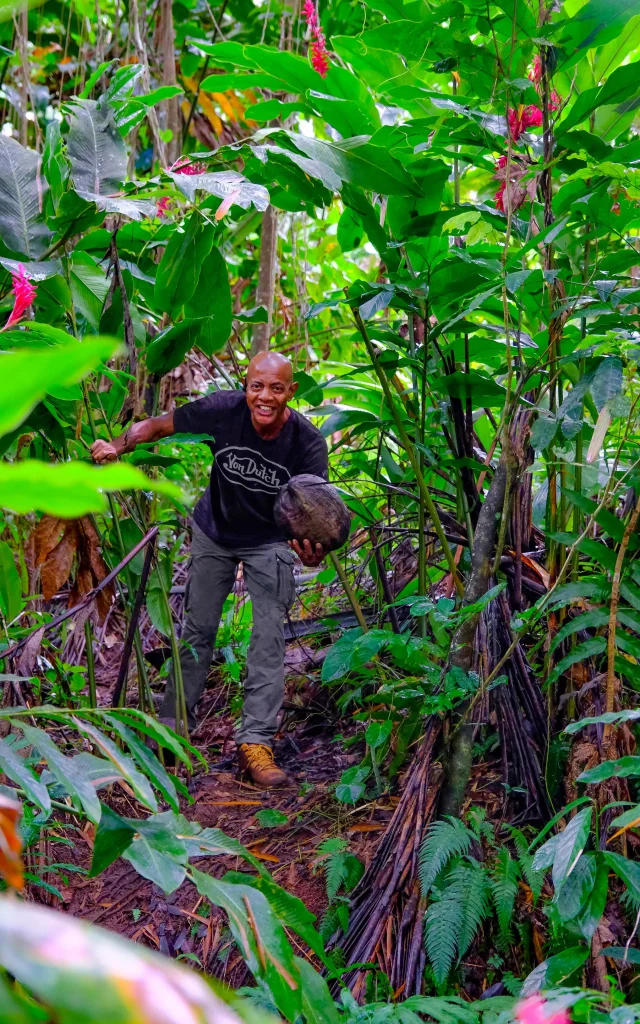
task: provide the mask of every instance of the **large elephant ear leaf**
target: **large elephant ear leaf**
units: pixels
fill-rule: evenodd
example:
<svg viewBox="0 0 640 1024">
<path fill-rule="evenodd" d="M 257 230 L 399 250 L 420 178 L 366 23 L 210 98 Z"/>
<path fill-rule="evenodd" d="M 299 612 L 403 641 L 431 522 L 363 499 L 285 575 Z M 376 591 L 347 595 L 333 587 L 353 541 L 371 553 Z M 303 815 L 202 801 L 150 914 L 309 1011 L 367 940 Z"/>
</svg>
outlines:
<svg viewBox="0 0 640 1024">
<path fill-rule="evenodd" d="M 108 104 L 76 99 L 68 108 L 70 128 L 67 140 L 67 155 L 71 164 L 71 173 L 75 189 L 86 198 L 112 195 L 120 191 L 122 182 L 126 175 L 127 160 L 126 147 L 116 127 L 112 109 Z"/>
<path fill-rule="evenodd" d="M 37 153 L 24 147 L 14 139 L 5 135 L 0 135 L 0 237 L 12 254 L 25 256 L 28 260 L 35 260 L 45 252 L 50 243 L 50 234 L 42 215 L 43 198 L 48 186 L 40 171 L 40 158 Z"/>
</svg>

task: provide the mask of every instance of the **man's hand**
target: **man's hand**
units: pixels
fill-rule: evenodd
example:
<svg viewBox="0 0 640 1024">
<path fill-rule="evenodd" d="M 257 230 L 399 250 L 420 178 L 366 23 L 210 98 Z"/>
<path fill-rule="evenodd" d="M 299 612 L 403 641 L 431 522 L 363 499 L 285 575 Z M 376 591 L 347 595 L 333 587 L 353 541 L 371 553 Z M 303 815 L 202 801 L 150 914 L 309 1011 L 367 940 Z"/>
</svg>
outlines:
<svg viewBox="0 0 640 1024">
<path fill-rule="evenodd" d="M 325 553 L 321 544 L 315 543 L 315 551 L 309 539 L 305 539 L 301 545 L 297 540 L 290 541 L 289 544 L 304 565 L 312 568 L 318 566 L 324 558 Z"/>
<path fill-rule="evenodd" d="M 101 465 L 115 460 L 119 457 L 120 452 L 114 443 L 99 439 L 92 444 L 90 450 L 93 461 Z"/>
</svg>

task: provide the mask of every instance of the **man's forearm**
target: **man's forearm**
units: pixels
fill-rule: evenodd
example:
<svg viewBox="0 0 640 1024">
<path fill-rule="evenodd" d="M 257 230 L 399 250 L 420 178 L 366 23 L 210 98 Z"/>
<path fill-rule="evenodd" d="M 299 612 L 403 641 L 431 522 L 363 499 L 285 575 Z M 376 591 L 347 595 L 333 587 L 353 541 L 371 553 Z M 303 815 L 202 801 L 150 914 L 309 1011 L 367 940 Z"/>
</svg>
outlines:
<svg viewBox="0 0 640 1024">
<path fill-rule="evenodd" d="M 117 451 L 118 455 L 133 451 L 138 444 L 151 443 L 164 437 L 172 435 L 175 431 L 173 421 L 173 412 L 162 416 L 149 418 L 132 424 L 124 433 L 114 440 L 113 444 Z"/>
</svg>

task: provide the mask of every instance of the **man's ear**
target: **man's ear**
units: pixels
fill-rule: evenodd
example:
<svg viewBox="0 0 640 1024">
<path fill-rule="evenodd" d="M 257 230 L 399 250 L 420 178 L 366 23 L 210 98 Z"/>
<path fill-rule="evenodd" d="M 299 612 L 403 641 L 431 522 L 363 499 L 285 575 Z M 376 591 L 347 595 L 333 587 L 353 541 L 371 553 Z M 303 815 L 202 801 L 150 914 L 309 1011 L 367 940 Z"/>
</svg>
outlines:
<svg viewBox="0 0 640 1024">
<path fill-rule="evenodd" d="M 290 395 L 292 398 L 298 389 L 299 385 L 299 381 L 292 381 L 290 385 Z"/>
</svg>

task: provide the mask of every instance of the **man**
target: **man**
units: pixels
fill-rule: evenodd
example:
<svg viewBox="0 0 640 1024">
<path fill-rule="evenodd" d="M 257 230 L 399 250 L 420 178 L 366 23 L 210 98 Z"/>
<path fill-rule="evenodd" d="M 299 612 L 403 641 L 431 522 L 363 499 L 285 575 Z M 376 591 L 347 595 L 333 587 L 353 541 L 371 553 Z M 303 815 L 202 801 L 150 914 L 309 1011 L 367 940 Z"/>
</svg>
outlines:
<svg viewBox="0 0 640 1024">
<path fill-rule="evenodd" d="M 288 405 L 297 390 L 290 361 L 278 353 L 260 353 L 250 361 L 243 391 L 219 391 L 178 408 L 174 412 L 135 423 L 112 443 L 97 440 L 90 450 L 95 461 L 102 464 L 134 449 L 138 443 L 152 442 L 176 433 L 207 433 L 215 439 L 210 445 L 215 456 L 209 487 L 194 509 L 190 565 L 185 596 L 186 615 L 181 660 L 189 729 L 196 725 L 195 710 L 206 682 L 223 604 L 232 588 L 240 561 L 252 604 L 253 626 L 247 661 L 242 720 L 237 735 L 239 768 L 261 787 L 286 784 L 287 774 L 275 765 L 272 744 L 284 695 L 284 617 L 295 596 L 292 548 L 306 566 L 317 566 L 325 556 L 321 545 L 294 541 L 288 546 L 274 520 L 273 509 L 277 493 L 290 477 L 305 472 L 328 478 L 328 446 L 319 431 Z M 177 720 L 174 679 L 169 679 L 160 712 L 161 718 Z"/>
</svg>

